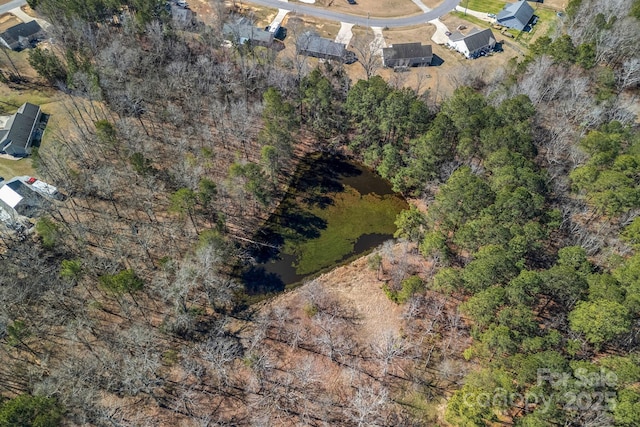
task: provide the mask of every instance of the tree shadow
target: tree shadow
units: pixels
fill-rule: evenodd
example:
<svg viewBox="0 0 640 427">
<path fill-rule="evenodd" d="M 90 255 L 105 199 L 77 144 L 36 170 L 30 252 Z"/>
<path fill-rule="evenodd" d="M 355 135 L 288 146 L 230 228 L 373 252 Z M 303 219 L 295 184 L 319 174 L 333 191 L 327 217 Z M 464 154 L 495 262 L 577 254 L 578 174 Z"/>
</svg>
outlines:
<svg viewBox="0 0 640 427">
<path fill-rule="evenodd" d="M 316 207 L 323 209 L 332 204 L 332 199 L 327 195 L 331 193 L 338 193 L 344 191 L 344 186 L 341 180 L 347 177 L 357 176 L 363 173 L 356 166 L 348 163 L 344 157 L 337 155 L 332 155 L 324 154 L 319 157 L 315 156 L 305 159 L 300 167 L 302 171 L 296 179 L 292 186 L 293 193 L 287 194 L 287 198 L 291 196 L 312 207 Z"/>
<path fill-rule="evenodd" d="M 285 283 L 293 283 L 299 279 L 293 266 L 297 256 L 282 253 L 282 248 L 286 243 L 297 244 L 320 237 L 321 231 L 327 228 L 327 221 L 314 213 L 313 209 L 324 209 L 333 204 L 332 194 L 342 192 L 346 189 L 342 182 L 345 178 L 359 176 L 363 173 L 358 167 L 350 163 L 342 156 L 323 154 L 308 156 L 300 162 L 297 173 L 287 193 L 277 209 L 270 217 L 263 228 L 252 239 L 261 243 L 248 248 L 250 254 L 254 261 L 254 265 L 247 267 L 240 267 L 247 294 L 278 292 L 284 289 Z"/>
<path fill-rule="evenodd" d="M 250 295 L 267 294 L 271 293 L 282 292 L 285 288 L 285 284 L 279 275 L 267 271 L 264 267 L 257 265 L 259 266 L 252 266 L 245 270 L 242 275 L 242 280 L 245 285 L 246 292 Z"/>
</svg>

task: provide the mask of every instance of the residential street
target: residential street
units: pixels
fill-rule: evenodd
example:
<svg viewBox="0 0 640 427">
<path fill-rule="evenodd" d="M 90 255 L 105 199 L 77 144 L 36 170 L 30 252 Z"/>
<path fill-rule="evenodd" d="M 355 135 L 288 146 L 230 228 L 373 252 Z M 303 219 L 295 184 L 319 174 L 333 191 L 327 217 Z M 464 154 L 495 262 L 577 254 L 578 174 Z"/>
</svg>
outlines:
<svg viewBox="0 0 640 427">
<path fill-rule="evenodd" d="M 13 0 L 5 4 L 1 5 L 0 6 L 0 14 L 3 14 L 8 12 L 12 9 L 20 7 L 26 4 L 26 0 Z"/>
<path fill-rule="evenodd" d="M 392 18 L 370 18 L 342 13 L 323 9 L 318 7 L 295 3 L 287 3 L 280 0 L 250 0 L 249 2 L 254 4 L 271 7 L 278 9 L 289 9 L 296 13 L 300 13 L 324 19 L 354 24 L 362 26 L 389 27 L 401 27 L 414 25 L 424 23 L 438 18 L 456 8 L 461 0 L 444 0 L 442 4 L 426 13 L 404 17 Z M 13 0 L 3 5 L 0 5 L 0 14 L 8 12 L 12 9 L 19 7 L 26 4 L 26 0 Z"/>
<path fill-rule="evenodd" d="M 442 4 L 430 11 L 422 14 L 395 18 L 368 18 L 364 16 L 357 16 L 324 9 L 317 7 L 300 4 L 287 3 L 280 0 L 248 0 L 249 3 L 270 7 L 278 9 L 285 7 L 290 9 L 294 12 L 308 15 L 323 19 L 354 24 L 362 26 L 373 27 L 385 27 L 394 28 L 414 25 L 424 23 L 438 18 L 453 10 L 459 4 L 460 0 L 444 0 Z"/>
</svg>

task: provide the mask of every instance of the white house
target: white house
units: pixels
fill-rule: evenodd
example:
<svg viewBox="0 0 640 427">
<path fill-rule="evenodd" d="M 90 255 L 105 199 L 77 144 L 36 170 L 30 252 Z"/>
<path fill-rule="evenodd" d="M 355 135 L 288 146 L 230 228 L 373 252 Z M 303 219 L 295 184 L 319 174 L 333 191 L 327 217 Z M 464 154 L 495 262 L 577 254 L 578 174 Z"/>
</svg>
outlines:
<svg viewBox="0 0 640 427">
<path fill-rule="evenodd" d="M 447 45 L 461 53 L 468 58 L 475 58 L 490 51 L 495 47 L 496 39 L 490 29 L 480 30 L 476 28 L 473 28 L 465 35 L 459 32 L 452 33 L 449 38 Z"/>
</svg>

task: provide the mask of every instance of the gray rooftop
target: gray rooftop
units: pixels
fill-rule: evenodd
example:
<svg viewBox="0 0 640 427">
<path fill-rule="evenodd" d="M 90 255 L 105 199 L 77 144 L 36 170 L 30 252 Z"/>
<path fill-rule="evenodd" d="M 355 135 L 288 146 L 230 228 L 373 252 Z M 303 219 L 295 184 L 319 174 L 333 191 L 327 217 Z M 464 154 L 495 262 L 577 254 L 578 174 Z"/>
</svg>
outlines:
<svg viewBox="0 0 640 427">
<path fill-rule="evenodd" d="M 0 37 L 4 39 L 7 44 L 11 45 L 20 41 L 20 37 L 27 38 L 33 37 L 33 36 L 42 31 L 42 29 L 38 23 L 34 20 L 26 23 L 21 23 L 7 29 L 4 33 L 0 34 Z"/>
<path fill-rule="evenodd" d="M 479 49 L 481 49 L 491 44 L 492 40 L 495 44 L 495 37 L 490 29 L 480 30 L 476 28 L 472 28 L 467 35 L 462 37 L 455 40 L 452 37 L 456 34 L 452 34 L 451 39 L 452 41 L 456 41 L 463 40 L 467 47 L 470 52 L 473 52 Z"/>
<path fill-rule="evenodd" d="M 4 184 L 22 197 L 18 204 L 13 209 L 19 214 L 31 218 L 33 218 L 42 214 L 49 204 L 48 200 L 32 189 L 19 178 L 15 178 Z"/>
<path fill-rule="evenodd" d="M 273 42 L 274 35 L 268 31 L 243 22 L 239 22 L 235 23 L 226 23 L 223 27 L 223 32 L 225 36 L 229 36 L 239 43 L 243 43 L 247 41 L 268 45 Z"/>
<path fill-rule="evenodd" d="M 423 45 L 419 42 L 411 43 L 395 44 L 390 47 L 382 49 L 385 60 L 407 59 L 418 58 L 425 58 L 432 57 L 432 49 L 431 45 Z"/>
<path fill-rule="evenodd" d="M 495 17 L 498 22 L 511 19 L 516 19 L 520 23 L 522 28 L 527 25 L 533 16 L 534 12 L 533 8 L 525 1 L 520 1 L 505 5 L 502 11 Z"/>
<path fill-rule="evenodd" d="M 19 108 L 18 112 L 9 119 L 6 124 L 4 129 L 0 132 L 0 151 L 15 157 L 23 157 L 28 155 L 28 149 L 32 141 L 34 131 L 40 118 L 40 107 L 29 103 L 25 103 Z"/>
<path fill-rule="evenodd" d="M 323 57 L 335 57 L 344 58 L 346 55 L 346 45 L 342 43 L 338 43 L 330 39 L 323 38 L 311 32 L 305 32 L 297 40 L 296 45 L 298 52 L 300 52 L 314 56 Z"/>
</svg>

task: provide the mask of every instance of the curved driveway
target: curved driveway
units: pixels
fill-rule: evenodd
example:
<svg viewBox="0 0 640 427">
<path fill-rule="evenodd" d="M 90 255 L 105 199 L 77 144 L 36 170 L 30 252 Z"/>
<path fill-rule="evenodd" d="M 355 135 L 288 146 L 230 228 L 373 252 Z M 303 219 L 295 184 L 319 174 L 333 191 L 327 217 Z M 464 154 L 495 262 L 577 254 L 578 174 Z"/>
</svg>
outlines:
<svg viewBox="0 0 640 427">
<path fill-rule="evenodd" d="M 393 18 L 370 18 L 332 11 L 312 6 L 296 3 L 289 3 L 279 0 L 246 0 L 247 2 L 259 5 L 280 9 L 286 9 L 298 13 L 329 20 L 349 23 L 369 27 L 402 27 L 425 23 L 438 18 L 453 10 L 459 4 L 460 0 L 445 0 L 440 5 L 428 12 L 409 16 Z"/>
</svg>

